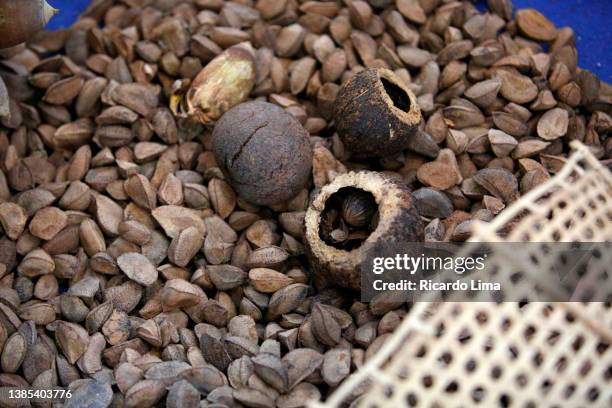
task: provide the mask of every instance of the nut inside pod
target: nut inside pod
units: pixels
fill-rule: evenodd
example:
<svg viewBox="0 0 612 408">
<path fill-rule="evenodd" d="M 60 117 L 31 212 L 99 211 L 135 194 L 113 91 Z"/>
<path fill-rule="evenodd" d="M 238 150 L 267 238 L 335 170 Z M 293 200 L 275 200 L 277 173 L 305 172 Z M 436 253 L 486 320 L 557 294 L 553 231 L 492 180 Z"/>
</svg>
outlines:
<svg viewBox="0 0 612 408">
<path fill-rule="evenodd" d="M 361 278 L 361 266 L 373 246 L 396 242 L 415 242 L 423 240 L 423 227 L 412 196 L 407 187 L 377 172 L 361 171 L 340 175 L 331 183 L 323 187 L 310 205 L 305 217 L 306 237 L 306 246 L 317 286 L 326 286 L 330 284 L 359 290 Z"/>
</svg>

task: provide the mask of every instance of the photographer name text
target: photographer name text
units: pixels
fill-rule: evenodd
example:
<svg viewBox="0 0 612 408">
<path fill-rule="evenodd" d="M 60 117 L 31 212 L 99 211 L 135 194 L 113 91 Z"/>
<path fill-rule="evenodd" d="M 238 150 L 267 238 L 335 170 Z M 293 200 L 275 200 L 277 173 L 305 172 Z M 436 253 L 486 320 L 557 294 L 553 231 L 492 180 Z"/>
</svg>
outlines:
<svg viewBox="0 0 612 408">
<path fill-rule="evenodd" d="M 404 280 L 396 282 L 386 282 L 382 280 L 374 280 L 371 287 L 376 291 L 501 291 L 501 284 L 497 282 L 485 282 L 481 280 L 471 280 L 465 281 L 461 280 L 457 280 L 450 282 L 438 282 L 426 279 L 422 279 L 418 281 Z"/>
</svg>

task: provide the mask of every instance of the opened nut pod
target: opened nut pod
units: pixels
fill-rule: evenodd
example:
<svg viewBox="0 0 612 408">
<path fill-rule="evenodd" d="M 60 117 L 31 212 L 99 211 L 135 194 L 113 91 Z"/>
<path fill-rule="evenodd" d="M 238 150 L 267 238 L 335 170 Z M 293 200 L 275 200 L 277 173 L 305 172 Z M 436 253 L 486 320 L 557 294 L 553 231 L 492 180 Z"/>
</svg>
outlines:
<svg viewBox="0 0 612 408">
<path fill-rule="evenodd" d="M 366 260 L 368 251 L 373 245 L 397 242 L 414 242 L 423 241 L 423 226 L 409 189 L 404 185 L 377 172 L 361 171 L 340 175 L 331 183 L 323 187 L 317 197 L 312 201 L 305 216 L 306 240 L 306 247 L 313 271 L 316 285 L 320 287 L 334 285 L 352 289 L 359 289 L 361 281 L 360 275 L 362 263 Z"/>
</svg>

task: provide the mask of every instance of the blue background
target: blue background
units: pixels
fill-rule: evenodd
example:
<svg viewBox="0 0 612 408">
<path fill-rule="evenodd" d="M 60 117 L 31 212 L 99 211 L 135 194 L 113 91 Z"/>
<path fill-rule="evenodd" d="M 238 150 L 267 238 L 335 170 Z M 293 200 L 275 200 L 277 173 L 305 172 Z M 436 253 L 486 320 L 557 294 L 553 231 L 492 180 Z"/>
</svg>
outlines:
<svg viewBox="0 0 612 408">
<path fill-rule="evenodd" d="M 558 27 L 569 26 L 573 28 L 576 34 L 579 59 L 579 65 L 594 72 L 603 80 L 612 83 L 612 59 L 610 55 L 612 48 L 612 0 L 513 0 L 514 9 L 531 7 L 537 9 L 554 22 Z M 53 6 L 60 9 L 61 13 L 53 18 L 49 26 L 54 29 L 68 27 L 86 7 L 90 0 L 48 0 Z M 484 0 L 478 2 L 484 5 Z"/>
</svg>

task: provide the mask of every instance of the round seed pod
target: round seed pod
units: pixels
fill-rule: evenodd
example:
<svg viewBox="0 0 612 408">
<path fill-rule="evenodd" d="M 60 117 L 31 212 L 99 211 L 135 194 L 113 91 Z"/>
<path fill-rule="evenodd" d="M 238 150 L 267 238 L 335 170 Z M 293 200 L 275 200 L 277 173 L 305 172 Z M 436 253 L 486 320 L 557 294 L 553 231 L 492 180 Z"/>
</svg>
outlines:
<svg viewBox="0 0 612 408">
<path fill-rule="evenodd" d="M 411 138 L 416 132 L 421 119 L 421 112 L 415 96 L 392 71 L 382 68 L 377 69 L 367 69 L 354 75 L 341 87 L 336 100 L 335 116 L 336 130 L 347 148 L 351 151 L 356 158 L 382 157 L 398 153 L 407 147 Z"/>
<path fill-rule="evenodd" d="M 0 0 L 0 49 L 12 47 L 24 42 L 45 26 L 48 22 L 58 11 L 51 6 L 44 0 L 23 0 L 19 1 L 11 0 Z"/>
<path fill-rule="evenodd" d="M 381 244 L 393 242 L 423 242 L 423 226 L 411 194 L 407 187 L 377 172 L 361 171 L 348 173 L 336 177 L 333 182 L 323 187 L 318 195 L 311 203 L 305 216 L 305 240 L 306 248 L 317 286 L 322 287 L 331 284 L 358 290 L 361 284 L 360 271 L 362 263 L 367 259 L 368 248 Z M 350 231 L 350 227 L 345 227 L 343 218 L 338 224 L 337 218 L 334 225 L 334 217 L 339 217 L 346 211 L 346 203 L 352 201 L 356 211 L 348 213 L 359 217 L 367 214 L 370 218 L 368 228 Z M 349 240 L 342 244 L 336 243 L 337 231 L 349 228 Z M 354 235 L 358 238 L 352 241 L 350 235 Z M 371 204 L 366 197 L 370 196 Z"/>
<path fill-rule="evenodd" d="M 212 137 L 213 151 L 218 162 L 223 166 L 231 185 L 240 196 L 251 203 L 262 205 L 274 205 L 292 197 L 308 184 L 312 165 L 312 152 L 309 141 L 309 134 L 295 118 L 278 106 L 266 102 L 250 101 L 236 106 L 223 115 L 214 128 Z"/>
</svg>

